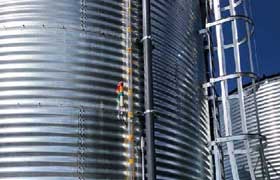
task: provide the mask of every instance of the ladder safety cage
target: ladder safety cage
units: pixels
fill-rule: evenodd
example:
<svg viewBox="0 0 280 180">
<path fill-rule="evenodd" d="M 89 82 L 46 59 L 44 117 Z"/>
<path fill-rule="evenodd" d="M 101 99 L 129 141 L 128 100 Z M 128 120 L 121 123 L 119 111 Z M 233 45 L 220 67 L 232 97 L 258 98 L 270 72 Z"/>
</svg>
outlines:
<svg viewBox="0 0 280 180">
<path fill-rule="evenodd" d="M 205 50 L 208 55 L 207 61 L 208 73 L 208 77 L 209 81 L 203 85 L 211 108 L 213 131 L 213 135 L 212 140 L 209 144 L 214 161 L 214 172 L 216 180 L 221 180 L 225 179 L 224 166 L 224 156 L 228 156 L 230 167 L 230 172 L 233 180 L 242 180 L 239 170 L 237 155 L 244 155 L 246 158 L 246 166 L 251 180 L 261 179 L 266 180 L 270 179 L 264 155 L 263 138 L 260 131 L 256 98 L 256 81 L 258 77 L 255 72 L 253 54 L 251 42 L 254 31 L 254 25 L 253 20 L 249 17 L 248 8 L 250 4 L 249 0 L 207 0 L 206 11 L 206 23 L 205 28 L 199 32 L 203 34 L 207 42 L 205 46 Z M 251 83 L 253 87 L 254 106 L 256 114 L 257 127 L 258 132 L 254 134 L 250 133 L 247 126 L 247 122 L 245 102 L 246 94 L 244 91 L 244 84 Z M 233 126 L 230 103 L 232 97 L 238 99 L 239 105 L 239 110 L 240 122 L 242 130 L 242 134 L 237 134 L 233 132 Z M 257 165 L 252 161 L 251 151 L 258 151 L 262 170 L 261 177 L 257 177 L 255 171 Z M 260 143 L 257 149 L 251 147 L 250 142 L 252 139 L 256 140 Z M 235 141 L 239 141 L 244 148 L 236 148 Z M 234 93 L 231 93 L 230 90 L 235 88 Z M 244 53 L 244 46 L 246 50 Z"/>
</svg>

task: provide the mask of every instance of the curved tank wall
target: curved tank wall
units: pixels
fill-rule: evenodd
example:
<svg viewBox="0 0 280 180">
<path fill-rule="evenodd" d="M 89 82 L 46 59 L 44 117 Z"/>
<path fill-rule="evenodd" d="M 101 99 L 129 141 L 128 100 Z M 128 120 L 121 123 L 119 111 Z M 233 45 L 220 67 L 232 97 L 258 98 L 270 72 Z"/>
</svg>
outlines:
<svg viewBox="0 0 280 180">
<path fill-rule="evenodd" d="M 15 0 L 0 0 L 0 147 L 0 180 L 29 180 L 126 179 L 127 163 L 126 124 L 118 116 L 115 88 L 120 80 L 126 81 L 126 60 L 124 4 L 123 0 Z M 206 102 L 201 88 L 205 73 L 202 40 L 198 33 L 201 28 L 200 2 L 188 0 L 151 0 L 152 9 L 153 67 L 153 78 L 155 110 L 157 111 L 155 139 L 156 149 L 157 179 L 169 179 L 208 180 L 211 174 L 208 149 L 209 131 Z M 141 1 L 133 1 L 133 43 L 134 89 L 135 112 L 143 112 L 143 70 L 140 47 L 141 29 Z M 137 147 L 136 148 L 136 164 L 139 160 Z M 138 164 L 136 170 L 140 168 Z"/>
<path fill-rule="evenodd" d="M 180 180 L 184 179 L 191 180 L 209 180 L 211 175 L 208 150 L 207 145 L 209 141 L 209 129 L 206 103 L 203 97 L 202 85 L 205 75 L 202 38 L 198 32 L 202 27 L 201 14 L 199 1 L 183 0 L 151 0 L 152 33 L 153 45 L 153 72 L 154 104 L 156 112 L 155 126 L 156 172 L 157 179 L 165 179 Z"/>
<path fill-rule="evenodd" d="M 266 78 L 258 83 L 257 98 L 258 110 L 258 114 L 260 122 L 260 126 L 262 134 L 266 137 L 265 146 L 264 152 L 267 163 L 270 176 L 272 180 L 280 179 L 280 148 L 279 144 L 280 132 L 280 82 L 280 75 L 270 77 Z M 251 93 L 251 86 L 246 87 L 247 95 L 245 100 L 247 119 L 248 117 L 248 127 L 250 133 L 257 133 L 256 117 L 256 113 L 253 107 L 253 97 Z M 238 100 L 232 100 L 231 103 L 232 115 L 234 122 L 233 130 L 236 134 L 240 133 L 240 129 L 241 125 L 239 121 L 240 116 L 236 114 L 238 114 Z M 239 155 L 237 161 L 238 159 L 238 167 L 240 167 L 239 171 L 241 171 L 242 177 L 244 179 L 250 179 L 248 172 L 247 166 L 245 165 L 246 160 L 244 156 Z M 255 150 L 250 154 L 253 160 L 253 164 L 256 170 L 256 176 L 261 178 L 261 165 L 258 159 L 260 155 Z M 230 172 L 229 163 L 228 159 L 226 157 L 225 162 L 225 168 L 228 179 L 232 179 Z M 255 141 L 251 141 L 251 146 L 254 150 L 258 142 Z M 236 143 L 234 147 L 243 147 L 240 143 Z"/>
<path fill-rule="evenodd" d="M 124 4 L 122 0 L 24 0 L 0 0 L 0 7 L 0 160 L 0 179 L 11 180 L 65 180 L 88 179 L 125 179 L 127 172 L 127 159 L 125 138 L 126 132 L 125 123 L 117 118 L 117 106 L 115 90 L 118 82 L 125 79 L 126 75 L 125 62 L 125 41 Z M 139 58 L 139 50 L 134 50 L 135 82 L 135 111 L 139 111 L 142 101 L 140 97 Z M 134 1 L 133 8 L 137 6 Z M 134 24 L 138 25 L 135 19 Z M 137 14 L 137 9 L 133 14 Z"/>
<path fill-rule="evenodd" d="M 267 143 L 265 150 L 265 156 L 268 163 L 268 167 L 270 175 L 272 180 L 280 179 L 280 121 L 280 76 L 278 76 L 264 80 L 260 85 L 260 88 L 258 89 L 257 98 L 258 104 L 259 114 L 261 129 L 262 134 L 267 138 L 266 144 Z"/>
</svg>

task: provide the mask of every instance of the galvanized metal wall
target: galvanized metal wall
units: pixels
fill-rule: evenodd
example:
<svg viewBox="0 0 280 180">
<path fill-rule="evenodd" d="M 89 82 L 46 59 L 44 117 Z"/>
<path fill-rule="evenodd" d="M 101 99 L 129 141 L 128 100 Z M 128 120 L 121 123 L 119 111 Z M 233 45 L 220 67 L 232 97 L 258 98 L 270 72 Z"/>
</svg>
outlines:
<svg viewBox="0 0 280 180">
<path fill-rule="evenodd" d="M 260 85 L 257 95 L 259 114 L 260 121 L 262 134 L 267 138 L 267 145 L 264 152 L 268 163 L 268 167 L 270 175 L 272 180 L 276 180 L 280 179 L 280 75 L 263 81 Z"/>
<path fill-rule="evenodd" d="M 115 88 L 118 82 L 126 79 L 125 34 L 124 0 L 15 0 L 0 0 L 0 180 L 39 180 L 114 179 L 125 179 L 127 172 L 127 158 L 126 125 L 118 116 Z M 152 30 L 154 45 L 153 56 L 154 94 L 155 108 L 157 112 L 156 121 L 156 145 L 157 179 L 169 179 L 208 180 L 210 176 L 209 153 L 207 149 L 209 126 L 207 120 L 207 109 L 200 84 L 204 81 L 203 49 L 202 40 L 198 33 L 201 27 L 200 10 L 198 1 L 170 0 L 152 0 Z M 141 34 L 141 1 L 133 1 L 133 52 L 135 112 L 142 112 L 143 96 L 143 88 L 140 38 Z M 140 160 L 136 155 L 136 164 Z M 141 168 L 137 164 L 137 171 Z"/>
<path fill-rule="evenodd" d="M 117 83 L 126 77 L 125 37 L 124 8 L 123 0 L 4 0 L 0 0 L 0 180 L 65 180 L 88 179 L 125 179 L 127 166 L 127 159 L 125 138 L 126 132 L 125 123 L 117 118 L 117 106 L 115 90 Z M 135 111 L 140 111 L 142 100 L 140 89 L 141 81 L 140 75 L 142 71 L 139 62 L 139 50 L 135 49 L 134 54 Z M 137 3 L 133 3 L 133 8 L 138 7 Z M 138 26 L 138 22 L 134 20 L 134 26 Z M 140 13 L 135 10 L 133 14 Z"/>
<path fill-rule="evenodd" d="M 207 109 L 205 100 L 203 98 L 202 85 L 205 74 L 202 39 L 198 32 L 202 27 L 199 1 L 183 0 L 151 0 L 152 30 L 153 48 L 153 75 L 154 101 L 156 113 L 155 120 L 156 172 L 157 179 L 200 180 L 206 180 L 210 179 L 209 153 L 207 147 L 209 140 L 209 124 L 207 120 Z"/>
<path fill-rule="evenodd" d="M 257 99 L 258 109 L 258 114 L 260 122 L 260 126 L 262 134 L 266 137 L 264 153 L 266 158 L 271 179 L 276 180 L 280 179 L 280 148 L 279 144 L 280 130 L 280 89 L 280 77 L 278 76 L 265 79 L 258 83 Z M 253 107 L 253 99 L 251 86 L 246 87 L 247 94 L 245 103 L 246 107 L 246 113 L 248 120 L 248 127 L 250 131 L 249 133 L 257 133 L 256 112 Z M 233 130 L 235 134 L 240 134 L 241 130 L 240 117 L 237 110 L 239 104 L 237 99 L 231 101 L 231 106 L 233 121 Z M 256 177 L 261 178 L 262 176 L 262 170 L 259 157 L 259 153 L 255 150 L 259 142 L 251 140 L 251 146 L 254 150 L 251 154 L 255 168 Z M 242 180 L 250 179 L 247 167 L 243 165 L 245 165 L 246 160 L 244 155 L 238 155 L 238 165 Z M 230 172 L 229 161 L 226 157 L 225 162 L 225 170 L 227 175 L 227 179 L 232 179 Z M 234 147 L 242 147 L 242 143 L 236 143 Z"/>
</svg>

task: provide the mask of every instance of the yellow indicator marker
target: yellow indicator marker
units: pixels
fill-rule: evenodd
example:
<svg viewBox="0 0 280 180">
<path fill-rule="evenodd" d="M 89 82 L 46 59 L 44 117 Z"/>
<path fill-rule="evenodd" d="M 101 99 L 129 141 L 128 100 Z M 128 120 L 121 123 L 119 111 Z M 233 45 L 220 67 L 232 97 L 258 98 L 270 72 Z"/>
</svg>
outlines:
<svg viewBox="0 0 280 180">
<path fill-rule="evenodd" d="M 129 135 L 127 138 L 127 140 L 131 142 L 132 141 L 134 140 L 134 136 L 133 135 Z"/>
<path fill-rule="evenodd" d="M 128 96 L 132 96 L 133 94 L 133 89 L 128 89 Z"/>
<path fill-rule="evenodd" d="M 128 161 L 129 164 L 132 165 L 134 164 L 134 158 L 130 158 Z"/>
<path fill-rule="evenodd" d="M 127 48 L 127 52 L 130 53 L 132 53 L 132 48 Z"/>
<path fill-rule="evenodd" d="M 131 68 L 127 68 L 127 73 L 131 75 L 133 71 L 133 69 Z"/>
<path fill-rule="evenodd" d="M 127 30 L 130 34 L 132 31 L 132 27 L 130 25 L 127 29 Z"/>
<path fill-rule="evenodd" d="M 133 112 L 128 112 L 128 117 L 129 119 L 133 118 Z"/>
</svg>

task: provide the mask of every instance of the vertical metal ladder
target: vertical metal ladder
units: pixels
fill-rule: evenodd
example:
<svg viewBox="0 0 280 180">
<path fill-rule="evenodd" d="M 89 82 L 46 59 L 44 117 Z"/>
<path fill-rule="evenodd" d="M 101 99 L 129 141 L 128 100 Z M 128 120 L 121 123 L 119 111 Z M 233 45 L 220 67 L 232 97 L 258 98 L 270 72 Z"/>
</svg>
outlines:
<svg viewBox="0 0 280 180">
<path fill-rule="evenodd" d="M 254 139 L 259 141 L 259 147 L 261 166 L 264 171 L 261 180 L 270 179 L 269 176 L 263 150 L 262 140 L 257 113 L 256 92 L 256 87 L 254 91 L 256 118 L 258 129 L 258 133 L 254 134 L 250 134 L 248 130 L 245 103 L 245 99 L 244 84 L 250 82 L 254 88 L 257 77 L 254 67 L 251 39 L 254 29 L 253 21 L 248 17 L 247 0 L 207 0 L 207 10 L 206 29 L 202 30 L 201 32 L 207 40 L 206 50 L 208 53 L 209 82 L 203 85 L 207 94 L 212 112 L 213 130 L 214 128 L 213 141 L 209 144 L 214 158 L 215 176 L 216 180 L 224 180 L 223 165 L 223 156 L 228 156 L 230 165 L 231 173 L 233 180 L 241 180 L 236 155 L 244 155 L 246 158 L 246 165 L 251 180 L 256 180 L 255 169 L 254 164 L 251 157 L 252 147 L 250 147 L 250 140 Z M 230 102 L 231 99 L 238 99 L 239 105 L 239 114 L 241 122 L 242 134 L 234 134 L 233 132 Z M 240 149 L 235 147 L 235 142 L 242 142 L 244 148 Z M 246 52 L 249 58 L 244 58 L 244 52 L 240 49 L 247 45 Z M 232 86 L 236 87 L 235 93 L 229 93 Z M 219 119 L 223 122 L 223 126 L 220 126 Z M 248 63 L 249 69 L 243 66 Z M 221 132 L 224 132 L 223 137 Z M 226 148 L 222 147 L 225 144 Z"/>
</svg>

